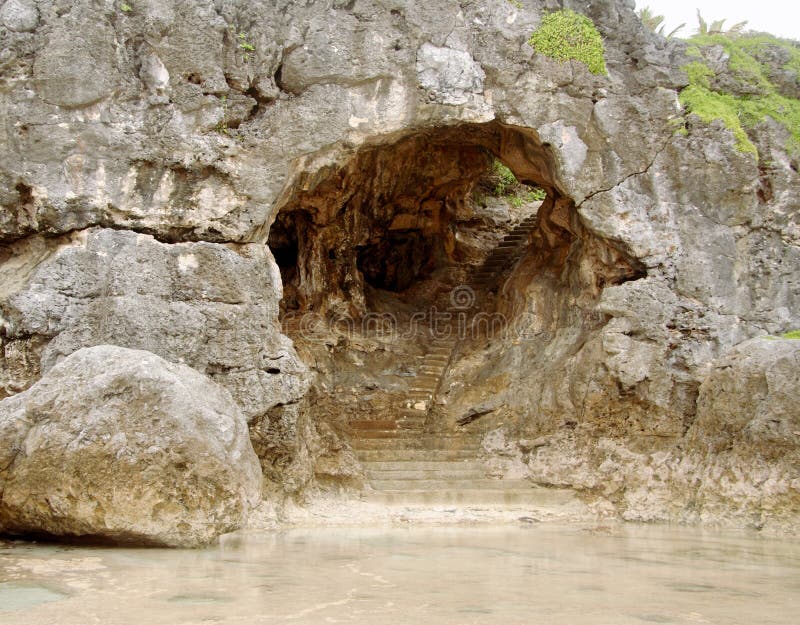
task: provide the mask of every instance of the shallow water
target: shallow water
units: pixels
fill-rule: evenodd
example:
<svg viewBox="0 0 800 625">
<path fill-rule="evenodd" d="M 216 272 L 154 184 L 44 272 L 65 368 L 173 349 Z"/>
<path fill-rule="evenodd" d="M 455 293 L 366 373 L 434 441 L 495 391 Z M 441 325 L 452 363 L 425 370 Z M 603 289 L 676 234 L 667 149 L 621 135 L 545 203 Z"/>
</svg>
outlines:
<svg viewBox="0 0 800 625">
<path fill-rule="evenodd" d="M 0 624 L 177 624 L 332 623 L 437 625 L 442 624 L 562 625 L 693 624 L 798 624 L 800 616 L 800 544 L 794 540 L 654 527 L 586 528 L 535 525 L 523 527 L 479 527 L 364 529 L 327 528 L 229 535 L 216 548 L 194 551 L 83 548 L 17 544 L 0 550 Z"/>
</svg>

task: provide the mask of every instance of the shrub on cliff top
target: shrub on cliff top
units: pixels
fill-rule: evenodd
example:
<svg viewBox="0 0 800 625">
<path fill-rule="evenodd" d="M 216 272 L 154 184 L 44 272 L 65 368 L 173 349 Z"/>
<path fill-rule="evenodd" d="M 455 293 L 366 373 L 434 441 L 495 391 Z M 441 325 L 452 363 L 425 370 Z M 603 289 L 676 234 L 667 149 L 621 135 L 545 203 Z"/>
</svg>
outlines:
<svg viewBox="0 0 800 625">
<path fill-rule="evenodd" d="M 600 34 L 591 20 L 587 17 L 571 10 L 565 9 L 545 15 L 539 27 L 531 36 L 529 42 L 536 52 L 560 61 L 575 60 L 584 63 L 592 74 L 607 74 L 604 58 L 604 45 Z"/>
<path fill-rule="evenodd" d="M 800 100 L 782 95 L 771 79 L 772 68 L 760 59 L 770 55 L 765 54 L 770 47 L 782 49 L 788 60 L 782 69 L 800 76 L 800 47 L 794 42 L 789 42 L 767 35 L 742 35 L 734 38 L 718 35 L 699 35 L 689 39 L 688 55 L 698 58 L 683 68 L 689 77 L 689 85 L 681 93 L 680 100 L 687 110 L 706 122 L 720 119 L 736 138 L 739 150 L 757 155 L 757 151 L 747 134 L 747 129 L 756 125 L 769 117 L 783 125 L 789 131 L 790 137 L 787 147 L 790 153 L 800 153 Z M 724 92 L 714 85 L 715 72 L 703 60 L 702 49 L 712 46 L 722 46 L 728 58 L 727 71 L 751 93 L 740 95 Z"/>
</svg>

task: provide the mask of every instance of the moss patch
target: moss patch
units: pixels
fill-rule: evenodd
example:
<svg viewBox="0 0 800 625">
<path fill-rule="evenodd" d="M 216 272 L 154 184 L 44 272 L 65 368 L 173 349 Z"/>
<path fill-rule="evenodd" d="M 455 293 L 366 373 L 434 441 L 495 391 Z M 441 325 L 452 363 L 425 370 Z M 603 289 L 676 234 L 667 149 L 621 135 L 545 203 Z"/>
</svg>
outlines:
<svg viewBox="0 0 800 625">
<path fill-rule="evenodd" d="M 766 35 L 747 35 L 734 38 L 722 35 L 704 35 L 691 38 L 688 52 L 691 57 L 702 59 L 702 48 L 714 45 L 722 46 L 728 56 L 728 68 L 734 79 L 753 93 L 749 95 L 736 95 L 719 91 L 713 87 L 714 71 L 701 60 L 694 61 L 684 66 L 691 84 L 681 92 L 680 100 L 687 110 L 706 122 L 720 120 L 735 134 L 738 150 L 756 155 L 757 151 L 747 134 L 747 130 L 769 117 L 782 124 L 791 133 L 787 150 L 791 153 L 800 153 L 800 101 L 782 95 L 770 80 L 770 68 L 759 60 L 772 45 L 787 51 L 789 60 L 783 68 L 800 73 L 800 49 L 792 43 Z"/>
<path fill-rule="evenodd" d="M 550 13 L 544 16 L 539 28 L 530 37 L 529 43 L 534 49 L 538 53 L 560 61 L 576 60 L 585 64 L 591 73 L 601 75 L 607 74 L 604 58 L 604 47 L 602 37 L 591 20 L 587 17 L 571 10 L 567 9 Z"/>
<path fill-rule="evenodd" d="M 794 330 L 784 334 L 781 338 L 787 339 L 791 339 L 800 340 L 800 330 Z"/>
<path fill-rule="evenodd" d="M 543 189 L 527 185 L 520 183 L 512 171 L 500 161 L 495 159 L 492 166 L 491 179 L 493 182 L 492 194 L 497 197 L 506 198 L 515 208 L 519 208 L 526 203 L 545 200 L 546 193 Z"/>
</svg>

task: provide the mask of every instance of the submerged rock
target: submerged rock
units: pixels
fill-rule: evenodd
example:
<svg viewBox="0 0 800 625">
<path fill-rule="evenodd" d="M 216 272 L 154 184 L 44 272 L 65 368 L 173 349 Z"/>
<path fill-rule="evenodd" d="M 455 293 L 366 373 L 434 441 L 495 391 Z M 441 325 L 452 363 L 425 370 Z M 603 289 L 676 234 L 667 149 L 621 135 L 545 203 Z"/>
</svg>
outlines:
<svg viewBox="0 0 800 625">
<path fill-rule="evenodd" d="M 0 402 L 0 531 L 11 534 L 88 538 L 122 543 L 171 546 L 193 546 L 208 543 L 218 535 L 241 527 L 260 498 L 261 470 L 249 440 L 246 421 L 228 391 L 187 366 L 169 363 L 150 352 L 103 345 L 79 350 L 56 365 L 33 388 Z"/>
</svg>

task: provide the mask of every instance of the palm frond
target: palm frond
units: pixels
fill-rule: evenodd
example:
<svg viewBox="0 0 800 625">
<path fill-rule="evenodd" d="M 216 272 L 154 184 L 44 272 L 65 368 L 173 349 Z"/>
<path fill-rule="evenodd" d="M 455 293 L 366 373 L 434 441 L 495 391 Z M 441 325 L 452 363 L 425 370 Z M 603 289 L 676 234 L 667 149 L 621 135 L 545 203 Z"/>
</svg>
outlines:
<svg viewBox="0 0 800 625">
<path fill-rule="evenodd" d="M 703 18 L 701 14 L 699 9 L 696 9 L 697 13 L 698 23 L 698 34 L 703 35 L 708 34 L 708 26 L 706 22 Z"/>
<path fill-rule="evenodd" d="M 745 28 L 749 21 L 746 20 L 741 22 L 737 23 L 730 27 L 729 27 L 727 32 L 730 34 L 740 34 Z"/>
<path fill-rule="evenodd" d="M 662 24 L 665 19 L 663 15 L 657 15 L 647 6 L 639 10 L 637 13 L 644 26 L 653 32 L 657 32 L 657 30 Z"/>
<path fill-rule="evenodd" d="M 665 34 L 664 27 L 665 26 L 661 26 L 658 31 L 658 34 L 665 37 L 667 39 L 671 39 L 681 30 L 686 26 L 686 23 L 682 23 L 667 34 Z"/>
</svg>

